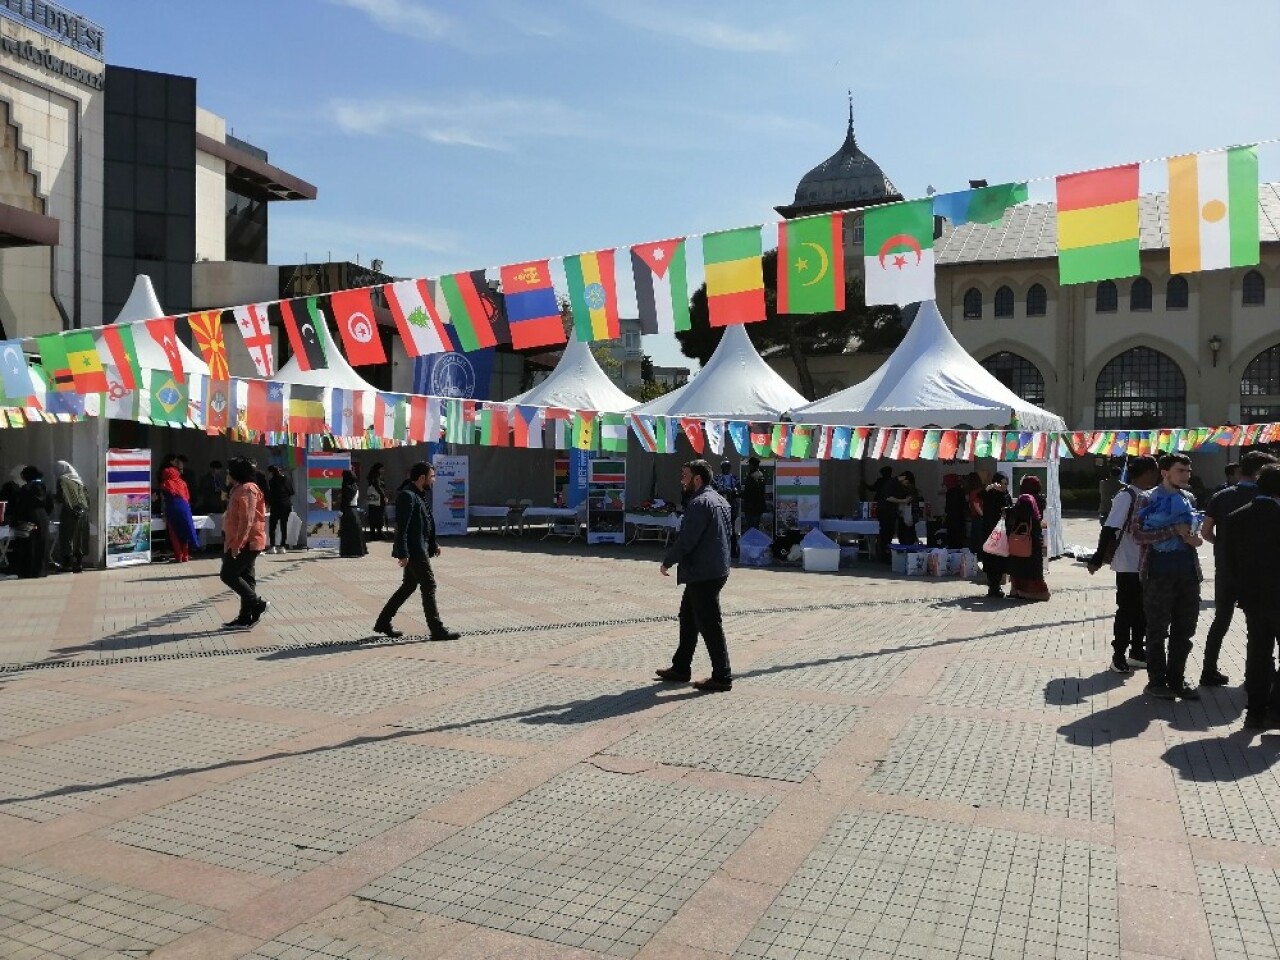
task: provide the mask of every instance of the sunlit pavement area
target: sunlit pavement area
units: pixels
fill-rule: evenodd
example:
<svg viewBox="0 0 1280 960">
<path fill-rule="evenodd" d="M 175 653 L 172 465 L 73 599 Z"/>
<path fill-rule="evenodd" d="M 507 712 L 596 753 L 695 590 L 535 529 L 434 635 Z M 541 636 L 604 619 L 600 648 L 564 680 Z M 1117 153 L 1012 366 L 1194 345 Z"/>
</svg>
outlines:
<svg viewBox="0 0 1280 960">
<path fill-rule="evenodd" d="M 400 575 L 385 542 L 357 561 L 297 552 L 258 560 L 260 591 L 272 607 L 252 632 L 223 632 L 237 605 L 217 578 L 217 558 L 0 585 L 0 958 L 278 958 L 771 958 L 1280 957 L 1280 736 L 1242 732 L 1244 623 L 1236 617 L 1221 665 L 1233 682 L 1195 702 L 1164 703 L 1143 697 L 1144 676 L 1108 673 L 1114 579 L 1067 558 L 1049 564 L 1050 603 L 986 600 L 985 586 L 968 580 L 899 577 L 867 564 L 833 575 L 783 568 L 735 570 L 723 597 L 735 678 L 732 693 L 707 695 L 650 680 L 674 649 L 679 587 L 658 574 L 658 547 L 550 546 L 533 538 L 450 539 L 436 565 L 445 622 L 464 636 L 454 643 L 429 643 L 415 597 L 396 620 L 405 638 L 378 642 L 369 628 Z M 1092 544 L 1097 524 L 1071 520 L 1066 541 Z M 1213 611 L 1206 599 L 1189 678 L 1199 676 L 1199 648 Z M 710 672 L 701 650 L 694 676 Z"/>
</svg>

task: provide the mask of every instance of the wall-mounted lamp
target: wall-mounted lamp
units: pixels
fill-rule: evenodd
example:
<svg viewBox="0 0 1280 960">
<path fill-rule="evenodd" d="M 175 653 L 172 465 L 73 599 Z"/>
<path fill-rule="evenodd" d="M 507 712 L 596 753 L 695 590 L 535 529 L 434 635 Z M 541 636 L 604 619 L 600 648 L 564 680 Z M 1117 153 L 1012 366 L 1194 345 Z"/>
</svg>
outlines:
<svg viewBox="0 0 1280 960">
<path fill-rule="evenodd" d="M 1208 345 L 1212 354 L 1212 363 L 1215 368 L 1217 364 L 1218 355 L 1223 345 L 1223 341 L 1221 337 L 1215 334 L 1209 338 Z"/>
</svg>

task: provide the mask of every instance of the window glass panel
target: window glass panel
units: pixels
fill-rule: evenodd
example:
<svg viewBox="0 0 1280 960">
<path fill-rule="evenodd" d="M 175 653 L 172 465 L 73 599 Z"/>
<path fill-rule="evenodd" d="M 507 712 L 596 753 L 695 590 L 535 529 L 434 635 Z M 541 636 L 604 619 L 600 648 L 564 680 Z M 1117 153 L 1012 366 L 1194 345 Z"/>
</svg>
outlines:
<svg viewBox="0 0 1280 960">
<path fill-rule="evenodd" d="M 1130 291 L 1130 311 L 1149 311 L 1152 307 L 1152 287 L 1150 281 L 1143 277 L 1138 277 L 1132 283 Z"/>
<path fill-rule="evenodd" d="M 1187 309 L 1189 304 L 1189 284 L 1184 276 L 1172 276 L 1168 282 L 1166 296 L 1166 309 L 1173 310 Z"/>
<path fill-rule="evenodd" d="M 966 292 L 963 299 L 963 314 L 965 318 L 972 319 L 980 318 L 982 315 L 982 296 L 980 291 L 976 288 L 969 288 Z"/>
<path fill-rule="evenodd" d="M 1242 301 L 1243 305 L 1263 305 L 1265 301 L 1265 282 L 1261 274 L 1257 271 L 1251 270 L 1243 277 Z"/>
<path fill-rule="evenodd" d="M 1095 426 L 1099 429 L 1147 428 L 1184 425 L 1186 416 L 1186 385 L 1183 373 L 1171 358 L 1151 348 L 1137 347 L 1115 357 L 1101 371 L 1096 385 Z"/>
<path fill-rule="evenodd" d="M 1108 280 L 1098 284 L 1096 292 L 1096 311 L 1100 313 L 1107 312 L 1116 312 L 1118 308 L 1118 291 L 1116 285 L 1113 281 Z"/>
<path fill-rule="evenodd" d="M 1036 283 L 1028 290 L 1026 302 L 1026 311 L 1028 316 L 1044 316 L 1047 312 L 1047 292 L 1043 285 Z"/>
<path fill-rule="evenodd" d="M 1045 404 L 1045 383 L 1042 375 L 1034 364 L 1020 355 L 1004 350 L 981 361 L 981 365 L 998 380 L 1022 399 L 1039 406 Z"/>
<path fill-rule="evenodd" d="M 1014 316 L 1014 295 L 1012 290 L 1007 286 L 1001 286 L 996 292 L 994 300 L 994 316 L 998 318 L 1010 318 Z"/>
</svg>

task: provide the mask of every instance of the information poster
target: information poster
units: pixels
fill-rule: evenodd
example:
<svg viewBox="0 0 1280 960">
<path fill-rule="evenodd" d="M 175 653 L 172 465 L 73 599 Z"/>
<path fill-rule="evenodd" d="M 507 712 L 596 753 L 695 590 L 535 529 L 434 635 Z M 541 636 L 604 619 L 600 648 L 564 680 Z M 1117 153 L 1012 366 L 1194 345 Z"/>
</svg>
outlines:
<svg viewBox="0 0 1280 960">
<path fill-rule="evenodd" d="M 566 457 L 554 460 L 554 476 L 553 503 L 558 506 L 563 505 L 567 502 L 570 472 L 570 460 Z"/>
<path fill-rule="evenodd" d="M 775 530 L 777 535 L 789 531 L 806 531 L 817 528 L 820 522 L 820 509 L 819 460 L 789 460 L 777 462 L 775 470 Z"/>
<path fill-rule="evenodd" d="M 468 531 L 469 489 L 469 457 L 436 455 L 432 462 L 436 472 L 433 493 L 433 507 L 437 536 L 466 536 Z"/>
<path fill-rule="evenodd" d="M 307 469 L 307 483 L 306 544 L 309 549 L 339 549 L 339 510 L 343 471 L 351 468 L 350 453 L 330 453 L 308 452 L 306 457 Z"/>
<path fill-rule="evenodd" d="M 589 472 L 589 465 L 596 455 L 595 451 L 570 450 L 569 455 L 569 481 L 567 491 L 567 506 L 573 508 L 580 506 L 588 498 Z"/>
<path fill-rule="evenodd" d="M 106 495 L 105 508 L 106 538 L 106 564 L 107 568 L 149 563 L 151 559 L 151 520 L 152 516 L 151 453 L 150 449 L 108 449 L 106 456 Z"/>
<path fill-rule="evenodd" d="M 626 464 L 624 460 L 595 459 L 590 462 L 588 484 L 587 540 L 589 544 L 602 543 L 625 543 L 625 502 Z"/>
</svg>

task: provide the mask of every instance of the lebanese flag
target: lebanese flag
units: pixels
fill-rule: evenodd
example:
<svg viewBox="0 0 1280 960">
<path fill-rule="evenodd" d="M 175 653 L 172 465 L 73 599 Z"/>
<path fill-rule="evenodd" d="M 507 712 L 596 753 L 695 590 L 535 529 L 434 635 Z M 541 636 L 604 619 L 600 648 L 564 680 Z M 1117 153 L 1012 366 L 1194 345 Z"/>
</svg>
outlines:
<svg viewBox="0 0 1280 960">
<path fill-rule="evenodd" d="M 385 285 L 383 289 L 407 352 L 411 358 L 453 351 L 452 345 L 426 281 L 419 279 L 403 281 Z"/>
<path fill-rule="evenodd" d="M 233 311 L 236 323 L 259 377 L 267 378 L 273 376 L 275 371 L 273 348 L 274 343 L 269 324 L 267 305 L 259 303 L 236 307 Z"/>
<path fill-rule="evenodd" d="M 330 296 L 330 304 L 349 362 L 354 366 L 382 364 L 388 362 L 376 321 L 370 287 L 333 292 Z"/>
<path fill-rule="evenodd" d="M 175 328 L 175 318 L 170 316 L 144 321 L 146 328 L 154 341 L 159 345 L 164 352 L 169 364 L 171 374 L 178 385 L 185 384 L 185 374 L 181 354 L 178 348 L 178 344 Z"/>
</svg>

